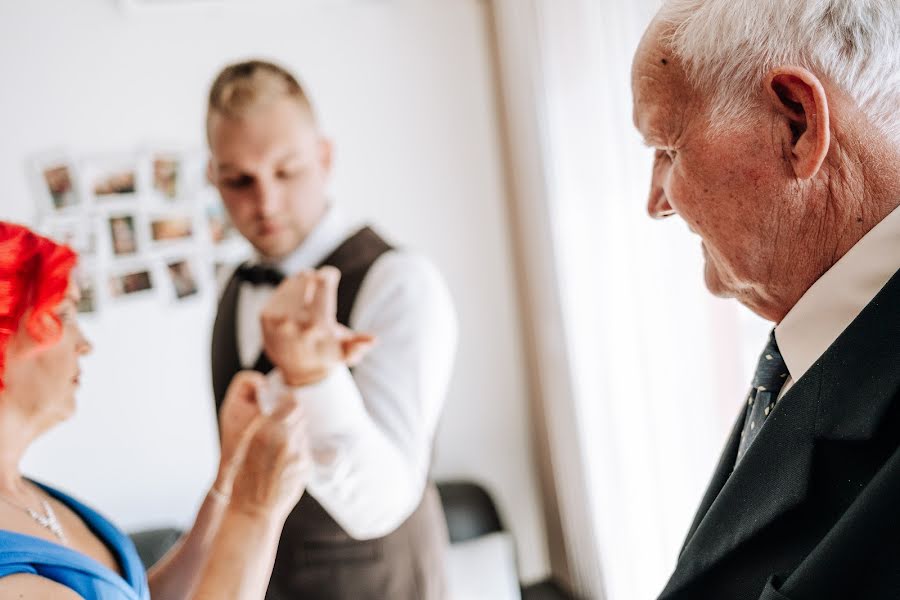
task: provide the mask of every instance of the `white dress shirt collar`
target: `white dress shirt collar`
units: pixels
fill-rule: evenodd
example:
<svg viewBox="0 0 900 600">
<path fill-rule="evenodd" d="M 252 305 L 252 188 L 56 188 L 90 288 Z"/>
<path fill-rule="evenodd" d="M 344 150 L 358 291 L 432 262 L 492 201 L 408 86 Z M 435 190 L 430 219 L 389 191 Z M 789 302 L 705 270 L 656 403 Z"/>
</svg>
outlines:
<svg viewBox="0 0 900 600">
<path fill-rule="evenodd" d="M 309 234 L 294 251 L 278 261 L 273 262 L 264 258 L 257 253 L 254 260 L 258 264 L 271 264 L 287 275 L 292 275 L 306 269 L 313 269 L 332 253 L 351 233 L 352 226 L 345 214 L 334 203 L 330 203 L 320 220 Z"/>
<path fill-rule="evenodd" d="M 775 329 L 775 336 L 793 382 L 798 381 L 873 299 L 900 267 L 900 206 L 871 230 L 811 286 Z"/>
</svg>

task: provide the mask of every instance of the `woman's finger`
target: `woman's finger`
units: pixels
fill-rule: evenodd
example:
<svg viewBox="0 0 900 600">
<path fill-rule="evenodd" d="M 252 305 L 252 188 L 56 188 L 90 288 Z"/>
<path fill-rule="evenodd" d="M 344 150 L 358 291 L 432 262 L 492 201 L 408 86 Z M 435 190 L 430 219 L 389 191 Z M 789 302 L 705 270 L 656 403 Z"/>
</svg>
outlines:
<svg viewBox="0 0 900 600">
<path fill-rule="evenodd" d="M 242 389 L 254 389 L 261 383 L 265 382 L 265 376 L 260 372 L 252 370 L 242 370 L 235 374 L 235 375 L 232 379 L 232 385 L 238 385 Z"/>
<path fill-rule="evenodd" d="M 260 389 L 266 385 L 265 377 L 261 373 L 253 371 L 241 371 L 234 376 L 226 392 L 226 400 L 232 398 L 231 402 L 240 402 L 248 404 L 258 404 Z"/>
</svg>

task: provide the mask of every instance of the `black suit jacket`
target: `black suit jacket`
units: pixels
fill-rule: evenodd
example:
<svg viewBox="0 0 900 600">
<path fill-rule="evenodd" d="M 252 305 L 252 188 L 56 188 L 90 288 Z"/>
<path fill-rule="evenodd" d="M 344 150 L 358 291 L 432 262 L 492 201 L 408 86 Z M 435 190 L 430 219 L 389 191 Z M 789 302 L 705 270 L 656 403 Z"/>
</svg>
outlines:
<svg viewBox="0 0 900 600">
<path fill-rule="evenodd" d="M 744 414 L 738 419 L 691 527 L 674 572 L 659 600 L 831 600 L 900 600 L 900 274 L 899 270 L 866 308 L 796 384 L 781 399 L 737 468 L 733 468 Z"/>
</svg>

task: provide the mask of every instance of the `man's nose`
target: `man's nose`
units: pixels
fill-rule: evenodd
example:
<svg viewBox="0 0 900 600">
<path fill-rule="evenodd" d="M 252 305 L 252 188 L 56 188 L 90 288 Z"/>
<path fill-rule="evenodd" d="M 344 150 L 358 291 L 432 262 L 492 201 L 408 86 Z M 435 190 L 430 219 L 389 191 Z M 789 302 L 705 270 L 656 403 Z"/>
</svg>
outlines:
<svg viewBox="0 0 900 600">
<path fill-rule="evenodd" d="M 650 193 L 647 208 L 648 213 L 651 218 L 658 219 L 662 219 L 674 215 L 675 211 L 669 202 L 663 187 L 654 181 L 651 185 Z"/>
<path fill-rule="evenodd" d="M 267 217 L 276 213 L 278 205 L 278 192 L 275 183 L 268 179 L 261 179 L 257 181 L 256 190 L 256 197 L 257 211 L 261 217 Z"/>
</svg>

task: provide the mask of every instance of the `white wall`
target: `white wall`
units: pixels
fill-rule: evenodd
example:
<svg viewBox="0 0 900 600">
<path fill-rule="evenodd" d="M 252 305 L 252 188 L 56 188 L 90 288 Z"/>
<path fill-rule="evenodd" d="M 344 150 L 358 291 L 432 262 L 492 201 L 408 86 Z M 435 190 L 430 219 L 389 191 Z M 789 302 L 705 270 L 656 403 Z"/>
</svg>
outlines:
<svg viewBox="0 0 900 600">
<path fill-rule="evenodd" d="M 518 541 L 521 573 L 527 581 L 543 576 L 549 569 L 532 458 L 518 312 L 513 283 L 493 85 L 489 68 L 485 5 L 477 0 L 341 0 L 309 2 L 224 2 L 123 13 L 115 0 L 32 0 L 25 2 L 0 3 L 0 132 L 1 218 L 28 221 L 34 213 L 24 168 L 26 157 L 58 147 L 82 154 L 131 149 L 147 141 L 201 147 L 205 94 L 211 77 L 225 62 L 250 56 L 271 57 L 294 69 L 308 86 L 338 150 L 333 194 L 352 216 L 371 219 L 393 239 L 428 254 L 445 274 L 456 301 L 462 327 L 458 362 L 437 446 L 435 472 L 438 477 L 466 477 L 483 482 L 495 496 Z M 139 300 L 115 307 L 84 324 L 97 349 L 85 362 L 78 416 L 39 442 L 26 459 L 28 472 L 67 488 L 101 508 L 126 528 L 188 522 L 214 470 L 216 448 L 208 370 L 208 339 L 214 300 L 209 295 L 183 305 Z"/>
</svg>

